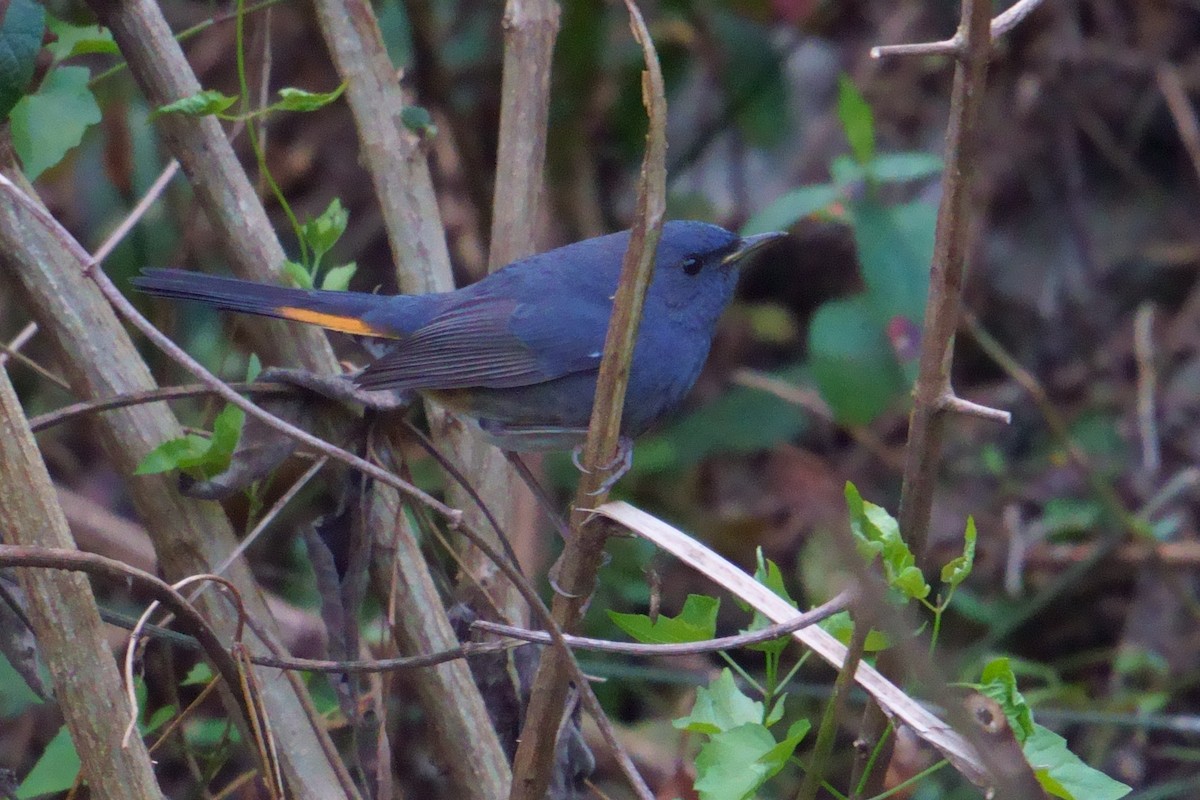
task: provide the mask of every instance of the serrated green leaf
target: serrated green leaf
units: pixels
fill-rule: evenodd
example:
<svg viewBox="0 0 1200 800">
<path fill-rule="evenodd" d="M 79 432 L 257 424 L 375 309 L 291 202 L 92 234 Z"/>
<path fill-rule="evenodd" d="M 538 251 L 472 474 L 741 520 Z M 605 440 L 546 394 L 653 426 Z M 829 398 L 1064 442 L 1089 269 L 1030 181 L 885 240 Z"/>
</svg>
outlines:
<svg viewBox="0 0 1200 800">
<path fill-rule="evenodd" d="M 878 154 L 873 160 L 863 166 L 868 178 L 881 183 L 896 183 L 928 178 L 941 172 L 944 166 L 941 157 L 930 153 L 916 152 Z"/>
<path fill-rule="evenodd" d="M 1035 732 L 1032 711 L 1018 688 L 1015 676 L 1009 658 L 996 658 L 984 666 L 981 675 L 981 682 L 973 686 L 976 690 L 997 702 L 1003 709 L 1018 742 L 1024 743 Z"/>
<path fill-rule="evenodd" d="M 1089 766 L 1070 751 L 1064 738 L 1040 725 L 1035 725 L 1033 730 L 1023 746 L 1023 751 L 1042 787 L 1051 794 L 1064 800 L 1117 800 L 1131 792 L 1130 787 Z"/>
<path fill-rule="evenodd" d="M 839 76 L 837 112 L 855 159 L 861 164 L 867 164 L 875 158 L 875 139 L 873 113 L 862 94 L 847 75 Z"/>
<path fill-rule="evenodd" d="M 799 607 L 788 591 L 783 579 L 782 573 L 777 564 L 763 555 L 762 547 L 756 548 L 756 569 L 754 577 L 757 582 L 763 585 L 794 608 Z M 778 653 L 787 647 L 791 640 L 791 636 L 783 636 L 776 639 L 747 646 L 751 649 L 769 653 Z M 775 623 L 755 608 L 750 624 L 741 632 L 748 633 L 758 631 Z"/>
<path fill-rule="evenodd" d="M 850 425 L 865 425 L 889 407 L 903 392 L 906 387 L 902 373 L 882 328 L 875 319 L 875 311 L 867 297 L 861 295 L 824 303 L 812 317 L 808 333 L 811 372 L 822 396 L 829 405 L 839 422 Z"/>
<path fill-rule="evenodd" d="M 300 263 L 290 260 L 285 260 L 282 265 L 282 270 L 287 277 L 299 288 L 308 289 L 314 288 L 312 277 L 306 268 Z"/>
<path fill-rule="evenodd" d="M 851 528 L 860 553 L 869 562 L 879 556 L 885 577 L 890 587 L 909 597 L 920 599 L 927 597 L 931 590 L 922 573 L 915 565 L 915 557 L 901 535 L 898 522 L 882 507 L 864 500 L 852 483 L 846 482 L 845 495 L 850 515 Z"/>
<path fill-rule="evenodd" d="M 326 272 L 323 278 L 321 287 L 323 290 L 342 291 L 347 291 L 350 282 L 357 270 L 357 266 L 356 262 L 350 262 L 346 264 L 331 268 Z"/>
<path fill-rule="evenodd" d="M 609 611 L 609 617 L 619 628 L 640 642 L 657 644 L 694 642 L 712 639 L 715 633 L 716 619 L 719 608 L 719 599 L 701 595 L 689 595 L 677 617 L 661 615 L 654 619 L 642 614 L 632 614 Z"/>
<path fill-rule="evenodd" d="M 0 22 L 0 120 L 4 119 L 24 95 L 34 74 L 36 59 L 42 43 L 45 24 L 45 14 L 43 6 L 34 0 L 11 0 Z"/>
<path fill-rule="evenodd" d="M 941 573 L 941 581 L 953 588 L 961 584 L 972 571 L 976 548 L 977 533 L 973 517 L 968 517 L 964 534 L 964 546 L 963 555 L 955 558 L 943 566 Z"/>
<path fill-rule="evenodd" d="M 35 765 L 19 786 L 16 795 L 19 800 L 65 791 L 73 786 L 81 766 L 79 757 L 66 727 L 64 725 L 49 743 Z"/>
<path fill-rule="evenodd" d="M 229 96 L 217 90 L 203 90 L 197 93 L 164 105 L 154 110 L 150 115 L 151 119 L 164 114 L 175 113 L 198 117 L 219 114 L 225 111 L 238 101 L 238 96 Z"/>
<path fill-rule="evenodd" d="M 827 208 L 838 199 L 840 193 L 837 187 L 831 184 L 820 184 L 797 188 L 784 194 L 761 209 L 744 225 L 741 235 L 746 236 L 776 231 L 786 230 L 801 220 Z"/>
<path fill-rule="evenodd" d="M 90 78 L 89 70 L 83 67 L 67 66 L 54 68 L 44 80 L 36 93 L 22 98 L 11 111 L 10 122 L 14 146 L 21 160 L 23 169 L 31 181 L 47 169 L 59 163 L 68 152 L 79 144 L 86 130 L 101 119 L 100 110 L 88 85 Z"/>
<path fill-rule="evenodd" d="M 278 103 L 274 104 L 273 109 L 287 111 L 308 112 L 317 110 L 337 100 L 345 90 L 346 84 L 342 83 L 338 88 L 330 92 L 322 93 L 315 93 L 291 87 L 281 88 L 278 93 L 281 99 Z"/>
<path fill-rule="evenodd" d="M 702 800 L 741 800 L 752 797 L 759 787 L 773 774 L 778 771 L 777 757 L 764 764 L 762 760 L 775 750 L 777 743 L 769 730 L 757 723 L 749 723 L 713 735 L 701 748 L 695 760 L 697 778 L 694 787 Z"/>
<path fill-rule="evenodd" d="M 45 24 L 55 36 L 55 40 L 47 45 L 47 49 L 51 54 L 55 63 L 74 56 L 93 54 L 118 54 L 119 51 L 109 29 L 97 24 L 89 25 L 75 25 L 48 14 Z"/>
<path fill-rule="evenodd" d="M 747 723 L 761 724 L 764 717 L 764 707 L 762 703 L 747 696 L 737 687 L 730 670 L 726 668 L 709 686 L 699 688 L 692 712 L 687 716 L 673 721 L 674 727 L 698 733 L 713 734 L 733 729 Z"/>
</svg>

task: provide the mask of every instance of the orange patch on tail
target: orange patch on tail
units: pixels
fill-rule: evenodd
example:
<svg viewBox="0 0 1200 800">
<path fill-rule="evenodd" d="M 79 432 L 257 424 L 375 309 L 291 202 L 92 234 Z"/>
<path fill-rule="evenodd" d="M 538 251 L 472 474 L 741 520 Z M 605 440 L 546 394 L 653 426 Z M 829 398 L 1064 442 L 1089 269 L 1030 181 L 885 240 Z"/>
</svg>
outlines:
<svg viewBox="0 0 1200 800">
<path fill-rule="evenodd" d="M 287 319 L 320 326 L 328 329 L 357 335 L 393 338 L 389 334 L 373 327 L 356 317 L 339 315 L 321 312 L 295 307 L 282 306 L 274 309 L 280 317 Z"/>
</svg>

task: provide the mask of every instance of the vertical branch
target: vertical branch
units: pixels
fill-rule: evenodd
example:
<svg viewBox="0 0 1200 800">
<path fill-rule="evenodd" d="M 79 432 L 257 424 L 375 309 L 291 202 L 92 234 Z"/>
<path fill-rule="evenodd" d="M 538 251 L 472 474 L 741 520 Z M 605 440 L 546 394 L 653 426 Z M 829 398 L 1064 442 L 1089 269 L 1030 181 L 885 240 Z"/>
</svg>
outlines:
<svg viewBox="0 0 1200 800">
<path fill-rule="evenodd" d="M 353 114 L 363 159 L 371 177 L 384 220 L 401 290 L 414 293 L 453 290 L 453 277 L 432 179 L 420 137 L 401 124 L 404 101 L 371 5 L 363 0 L 316 0 L 315 6 L 324 37 L 341 78 L 347 83 L 346 96 Z M 431 735 L 457 797 L 488 799 L 502 796 L 510 780 L 509 764 L 465 661 L 416 672 L 417 693 L 431 721 Z M 406 592 L 393 603 L 393 634 L 401 648 L 423 652 L 454 647 L 457 643 L 413 532 L 402 523 L 397 496 L 391 492 L 377 492 L 370 518 L 379 522 L 376 544 L 395 555 L 395 568 L 405 575 Z M 472 443 L 468 432 L 442 410 L 429 406 L 430 425 L 440 440 L 448 443 L 459 464 L 471 464 Z M 388 583 L 376 568 L 375 585 Z"/>
<path fill-rule="evenodd" d="M 944 185 L 937 221 L 935 244 L 919 365 L 907 441 L 899 515 L 900 527 L 919 559 L 924 557 L 939 457 L 944 413 L 953 396 L 950 374 L 954 334 L 958 324 L 965 259 L 969 233 L 969 193 L 978 141 L 978 127 L 990 48 L 990 4 L 984 0 L 964 0 L 958 38 L 962 43 L 958 56 L 951 98 L 950 117 L 946 137 L 946 161 Z"/>
<path fill-rule="evenodd" d="M 130 711 L 88 581 L 82 575 L 55 571 L 21 570 L 21 580 L 30 602 L 30 614 L 41 654 L 49 667 L 56 697 L 79 756 L 83 774 L 93 795 L 99 798 L 162 798 L 144 742 L 136 738 L 126 747 L 121 746 L 124 726 Z M 0 529 L 7 544 L 74 549 L 67 523 L 8 376 L 0 368 Z"/>
<path fill-rule="evenodd" d="M 454 289 L 449 256 L 431 177 L 419 135 L 400 123 L 404 102 L 371 5 L 364 0 L 317 0 L 315 6 L 323 34 L 340 76 L 347 84 L 346 94 L 354 119 L 364 162 L 369 171 L 384 219 L 401 289 L 407 293 L 446 291 Z"/>
<path fill-rule="evenodd" d="M 536 251 L 534 234 L 542 191 L 547 135 L 550 79 L 553 50 L 559 26 L 560 10 L 555 0 L 508 0 L 504 16 L 505 42 L 498 146 L 488 269 L 492 271 Z M 459 451 L 480 494 L 505 531 L 514 537 L 532 537 L 535 506 L 530 492 L 500 451 L 475 437 L 470 446 Z M 472 582 L 487 594 L 510 622 L 527 621 L 529 612 L 516 590 L 476 548 L 469 548 L 463 557 Z M 465 514 L 478 522 L 477 528 L 488 530 L 476 505 L 460 502 Z M 529 553 L 533 547 L 520 547 L 520 541 L 514 543 L 518 553 Z"/>
<path fill-rule="evenodd" d="M 622 414 L 632 355 L 665 213 L 666 102 L 662 74 L 654 47 L 638 9 L 631 0 L 626 0 L 634 36 L 643 48 L 647 68 L 642 76 L 643 100 L 650 118 L 647 145 L 639 182 L 638 210 L 623 263 L 600 368 L 595 400 L 582 459 L 586 471 L 580 481 L 572 515 L 572 535 L 554 569 L 556 590 L 552 611 L 557 624 L 565 631 L 576 630 L 593 592 L 608 532 L 603 525 L 587 524 L 592 517 L 590 509 L 603 503 L 606 497 L 604 465 L 611 463 L 618 452 Z M 513 767 L 512 800 L 540 800 L 544 796 L 554 762 L 555 744 L 567 697 L 571 653 L 555 648 L 544 653 L 533 687 L 531 700 Z"/>
</svg>

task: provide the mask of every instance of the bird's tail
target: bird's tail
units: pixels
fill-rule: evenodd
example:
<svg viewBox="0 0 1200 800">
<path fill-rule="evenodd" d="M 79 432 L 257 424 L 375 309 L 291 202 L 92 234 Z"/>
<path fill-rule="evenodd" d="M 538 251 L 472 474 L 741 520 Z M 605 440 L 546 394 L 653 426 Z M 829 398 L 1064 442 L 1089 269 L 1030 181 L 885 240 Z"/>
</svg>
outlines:
<svg viewBox="0 0 1200 800">
<path fill-rule="evenodd" d="M 395 337 L 399 333 L 369 323 L 364 318 L 369 312 L 379 310 L 389 297 L 365 293 L 291 288 L 176 269 L 145 269 L 141 276 L 133 279 L 132 284 L 138 290 L 152 295 L 201 302 L 224 310 L 299 321 L 350 334 L 380 337 Z"/>
</svg>

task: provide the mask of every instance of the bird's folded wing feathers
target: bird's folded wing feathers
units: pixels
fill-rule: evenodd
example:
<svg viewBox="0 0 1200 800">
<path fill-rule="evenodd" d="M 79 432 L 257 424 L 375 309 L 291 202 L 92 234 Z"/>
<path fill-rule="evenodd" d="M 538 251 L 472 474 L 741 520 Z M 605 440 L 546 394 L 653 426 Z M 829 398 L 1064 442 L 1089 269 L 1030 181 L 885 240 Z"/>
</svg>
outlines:
<svg viewBox="0 0 1200 800">
<path fill-rule="evenodd" d="M 539 314 L 536 305 L 484 295 L 450 307 L 410 335 L 400 340 L 393 350 L 367 367 L 354 381 L 365 389 L 419 390 L 423 389 L 508 388 L 534 384 L 597 367 L 607 320 L 598 327 L 592 319 L 562 320 L 561 314 Z M 548 323 L 556 323 L 559 329 L 553 329 Z"/>
</svg>

